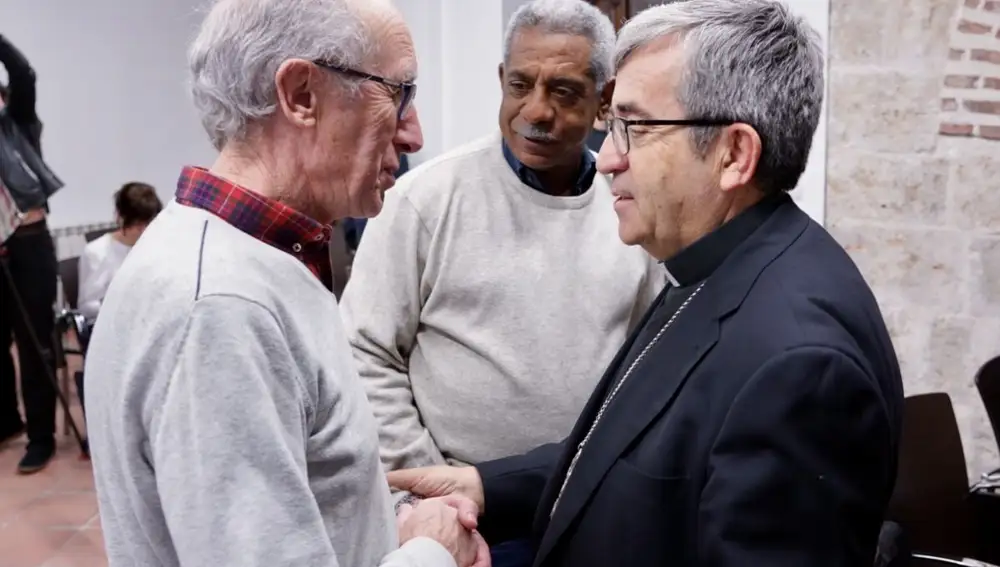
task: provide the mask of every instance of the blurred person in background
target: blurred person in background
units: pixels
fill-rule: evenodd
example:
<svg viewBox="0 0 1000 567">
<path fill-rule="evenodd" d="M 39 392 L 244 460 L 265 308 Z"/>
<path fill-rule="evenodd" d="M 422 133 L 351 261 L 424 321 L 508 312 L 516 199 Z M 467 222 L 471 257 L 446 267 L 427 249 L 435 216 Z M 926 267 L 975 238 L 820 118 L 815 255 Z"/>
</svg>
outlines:
<svg viewBox="0 0 1000 567">
<path fill-rule="evenodd" d="M 0 244 L 5 273 L 0 278 L 0 446 L 27 431 L 28 440 L 27 451 L 17 467 L 21 474 L 37 473 L 48 464 L 55 452 L 56 391 L 50 376 L 55 365 L 54 348 L 55 319 L 53 308 L 57 293 L 58 265 L 55 246 L 47 225 L 47 199 L 64 185 L 42 160 L 41 138 L 42 124 L 36 112 L 36 75 L 27 59 L 6 37 L 0 34 L 0 62 L 7 72 L 8 83 L 0 86 L 0 177 L 22 214 L 19 227 L 7 241 Z M 21 416 L 18 406 L 16 378 L 10 346 L 16 341 L 17 346 L 25 420 Z"/>
<path fill-rule="evenodd" d="M 115 193 L 114 198 L 116 218 L 118 228 L 112 232 L 107 233 L 87 244 L 79 260 L 79 283 L 78 310 L 91 325 L 96 318 L 108 288 L 114 276 L 135 244 L 151 222 L 162 209 L 163 205 L 152 186 L 141 182 L 131 182 L 126 184 Z"/>
</svg>

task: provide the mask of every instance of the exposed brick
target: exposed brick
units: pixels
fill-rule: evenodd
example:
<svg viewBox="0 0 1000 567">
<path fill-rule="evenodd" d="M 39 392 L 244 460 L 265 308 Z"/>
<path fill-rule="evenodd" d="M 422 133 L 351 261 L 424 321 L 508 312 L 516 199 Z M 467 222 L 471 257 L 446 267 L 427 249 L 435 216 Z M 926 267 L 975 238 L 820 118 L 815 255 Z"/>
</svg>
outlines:
<svg viewBox="0 0 1000 567">
<path fill-rule="evenodd" d="M 981 125 L 979 128 L 979 136 L 985 139 L 1000 141 L 1000 126 L 993 126 Z"/>
<path fill-rule="evenodd" d="M 999 65 L 1000 65 L 1000 51 L 996 50 L 977 49 L 970 50 L 970 60 L 993 63 Z"/>
<path fill-rule="evenodd" d="M 996 89 L 1000 90 L 1000 78 L 994 77 L 988 77 L 984 78 L 982 87 L 990 89 Z"/>
<path fill-rule="evenodd" d="M 949 53 L 948 55 L 949 59 L 955 61 L 962 60 L 965 54 L 965 50 L 955 49 L 949 49 Z"/>
<path fill-rule="evenodd" d="M 970 112 L 988 114 L 995 114 L 1000 115 L 1000 101 L 964 101 L 963 104 L 964 108 Z"/>
<path fill-rule="evenodd" d="M 980 77 L 967 75 L 947 75 L 944 79 L 945 86 L 953 88 L 975 88 L 977 85 Z"/>
<path fill-rule="evenodd" d="M 986 11 L 991 12 L 1000 12 L 1000 1 L 996 0 L 988 0 L 983 7 Z"/>
<path fill-rule="evenodd" d="M 959 32 L 976 35 L 982 35 L 990 33 L 992 31 L 992 27 L 988 25 L 963 19 L 959 22 L 958 27 Z"/>
<path fill-rule="evenodd" d="M 939 130 L 940 134 L 950 136 L 972 136 L 974 129 L 974 125 L 970 124 L 942 123 Z"/>
<path fill-rule="evenodd" d="M 941 100 L 941 110 L 946 111 L 954 111 L 958 110 L 958 104 L 956 99 L 952 98 L 946 98 Z"/>
</svg>

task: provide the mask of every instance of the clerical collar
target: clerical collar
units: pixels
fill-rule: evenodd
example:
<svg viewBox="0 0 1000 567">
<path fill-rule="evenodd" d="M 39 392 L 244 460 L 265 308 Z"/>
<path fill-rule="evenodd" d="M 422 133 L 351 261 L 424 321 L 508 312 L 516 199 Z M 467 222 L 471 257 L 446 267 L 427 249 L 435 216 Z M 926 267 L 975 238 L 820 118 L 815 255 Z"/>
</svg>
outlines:
<svg viewBox="0 0 1000 567">
<path fill-rule="evenodd" d="M 778 207 L 790 200 L 790 196 L 783 192 L 776 195 L 766 197 L 721 226 L 682 250 L 672 257 L 662 262 L 665 268 L 669 282 L 675 287 L 686 287 L 707 279 L 735 249 L 763 224 Z"/>
<path fill-rule="evenodd" d="M 501 140 L 504 157 L 511 168 L 522 182 L 532 188 L 541 192 L 548 193 L 536 172 L 519 161 L 510 149 L 506 142 Z M 579 174 L 574 185 L 571 196 L 578 196 L 584 194 L 590 187 L 596 174 L 596 160 L 594 156 L 585 146 L 582 154 Z"/>
</svg>

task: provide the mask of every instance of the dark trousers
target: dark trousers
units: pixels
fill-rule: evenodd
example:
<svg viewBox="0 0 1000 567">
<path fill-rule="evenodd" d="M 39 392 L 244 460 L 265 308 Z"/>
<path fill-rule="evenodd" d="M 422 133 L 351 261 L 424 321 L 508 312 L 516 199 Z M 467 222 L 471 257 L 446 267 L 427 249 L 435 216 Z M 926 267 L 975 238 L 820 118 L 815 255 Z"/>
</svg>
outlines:
<svg viewBox="0 0 1000 567">
<path fill-rule="evenodd" d="M 508 541 L 494 546 L 490 549 L 491 555 L 491 562 L 493 567 L 531 567 L 533 563 L 535 555 L 535 550 L 530 541 L 525 539 Z"/>
<path fill-rule="evenodd" d="M 53 307 L 57 292 L 58 265 L 54 243 L 44 221 L 19 228 L 4 244 L 6 255 L 2 260 L 8 269 L 27 315 L 28 321 L 42 346 L 42 357 L 31 337 L 22 311 L 16 301 L 6 274 L 0 274 L 0 431 L 9 431 L 20 426 L 22 422 L 17 403 L 15 371 L 9 348 L 16 340 L 21 377 L 21 386 L 29 444 L 54 444 L 56 409 L 56 391 L 47 373 L 46 365 L 54 371 L 55 361 L 53 340 L 55 324 Z"/>
</svg>

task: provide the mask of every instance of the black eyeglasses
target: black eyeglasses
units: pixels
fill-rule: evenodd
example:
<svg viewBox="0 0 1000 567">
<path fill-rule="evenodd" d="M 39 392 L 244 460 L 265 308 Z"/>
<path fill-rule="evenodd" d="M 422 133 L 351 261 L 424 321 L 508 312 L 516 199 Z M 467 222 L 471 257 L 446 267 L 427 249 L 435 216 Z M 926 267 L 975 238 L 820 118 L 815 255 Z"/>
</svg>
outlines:
<svg viewBox="0 0 1000 567">
<path fill-rule="evenodd" d="M 626 119 L 618 117 L 612 117 L 605 120 L 607 131 L 610 135 L 617 151 L 622 155 L 627 155 L 630 149 L 629 127 L 634 126 L 672 126 L 695 127 L 720 126 L 728 126 L 736 123 L 736 120 L 712 119 L 680 119 L 672 120 L 650 119 Z"/>
<path fill-rule="evenodd" d="M 398 107 L 398 118 L 402 119 L 408 109 L 414 98 L 416 93 L 416 84 L 411 82 L 406 82 L 394 81 L 380 76 L 367 73 L 319 60 L 317 60 L 312 63 L 343 75 L 359 79 L 372 81 L 387 86 L 391 90 L 393 99 L 396 103 Z"/>
</svg>

